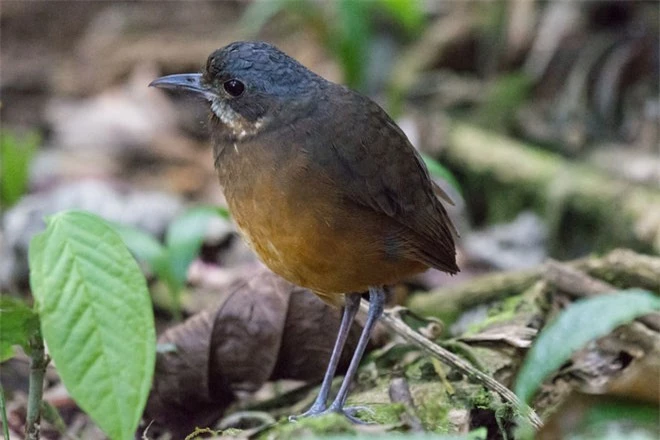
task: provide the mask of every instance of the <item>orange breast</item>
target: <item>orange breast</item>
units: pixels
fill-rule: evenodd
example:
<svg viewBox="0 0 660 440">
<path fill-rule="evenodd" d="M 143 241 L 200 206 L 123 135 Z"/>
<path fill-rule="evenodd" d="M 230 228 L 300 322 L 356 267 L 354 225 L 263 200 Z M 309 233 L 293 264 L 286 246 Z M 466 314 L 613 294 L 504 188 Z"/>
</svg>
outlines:
<svg viewBox="0 0 660 440">
<path fill-rule="evenodd" d="M 371 286 L 391 284 L 406 276 L 426 270 L 426 266 L 418 261 L 392 255 L 387 248 L 387 239 L 399 233 L 402 227 L 387 216 L 347 202 L 339 195 L 331 182 L 325 182 L 318 176 L 305 176 L 303 168 L 291 168 L 275 173 L 260 173 L 254 176 L 249 186 L 244 186 L 239 190 L 226 187 L 226 196 L 235 220 L 243 235 L 265 264 L 274 272 L 293 283 L 313 290 L 328 302 L 337 304 L 343 299 L 343 293 L 367 290 Z"/>
</svg>

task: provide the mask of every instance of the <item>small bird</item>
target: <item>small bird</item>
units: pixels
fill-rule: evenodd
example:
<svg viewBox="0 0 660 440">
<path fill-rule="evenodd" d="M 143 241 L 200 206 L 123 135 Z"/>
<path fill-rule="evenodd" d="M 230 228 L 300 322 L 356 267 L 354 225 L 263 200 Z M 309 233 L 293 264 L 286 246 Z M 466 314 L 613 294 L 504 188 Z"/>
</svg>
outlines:
<svg viewBox="0 0 660 440">
<path fill-rule="evenodd" d="M 313 416 L 330 412 L 341 413 L 356 422 L 355 409 L 345 408 L 346 398 L 373 328 L 383 311 L 386 286 L 431 267 L 453 274 L 459 271 L 455 257 L 454 228 L 438 196 L 450 202 L 445 193 L 433 183 L 421 158 L 402 131 L 380 106 L 363 95 L 322 78 L 272 45 L 264 42 L 235 42 L 211 53 L 203 73 L 169 75 L 155 80 L 149 86 L 187 91 L 203 97 L 210 107 L 210 129 L 216 169 L 231 213 L 243 237 L 270 269 L 290 282 L 310 289 L 327 302 L 344 308 L 339 332 L 319 394 L 310 409 L 300 416 Z M 369 312 L 360 338 L 340 389 L 331 404 L 327 404 L 331 384 L 348 333 L 358 309 L 362 291 L 369 293 Z"/>
</svg>

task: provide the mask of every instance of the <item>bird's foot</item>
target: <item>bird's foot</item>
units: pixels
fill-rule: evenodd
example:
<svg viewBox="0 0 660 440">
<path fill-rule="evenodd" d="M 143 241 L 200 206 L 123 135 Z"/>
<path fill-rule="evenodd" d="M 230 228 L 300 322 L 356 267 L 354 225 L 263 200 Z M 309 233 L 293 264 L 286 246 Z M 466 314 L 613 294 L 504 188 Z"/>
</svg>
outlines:
<svg viewBox="0 0 660 440">
<path fill-rule="evenodd" d="M 373 416 L 374 412 L 371 408 L 364 406 L 356 406 L 341 408 L 331 406 L 327 408 L 314 405 L 309 410 L 302 414 L 297 416 L 289 416 L 289 422 L 295 422 L 299 419 L 309 417 L 315 417 L 330 414 L 341 414 L 354 424 L 364 425 L 371 424 L 356 417 L 356 414 L 361 411 L 367 412 Z"/>
<path fill-rule="evenodd" d="M 319 405 L 315 404 L 303 413 L 299 415 L 292 415 L 288 417 L 289 422 L 296 422 L 298 419 L 310 417 L 315 417 L 327 413 L 327 409 L 326 405 Z"/>
</svg>

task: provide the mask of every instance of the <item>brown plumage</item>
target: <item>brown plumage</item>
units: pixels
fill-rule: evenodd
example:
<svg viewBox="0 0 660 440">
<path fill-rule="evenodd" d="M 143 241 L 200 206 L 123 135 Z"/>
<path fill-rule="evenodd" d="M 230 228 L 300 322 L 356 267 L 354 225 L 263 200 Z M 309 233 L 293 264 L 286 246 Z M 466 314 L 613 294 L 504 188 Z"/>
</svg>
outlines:
<svg viewBox="0 0 660 440">
<path fill-rule="evenodd" d="M 174 75 L 154 81 L 155 86 L 184 89 L 203 95 L 210 102 L 211 114 L 210 126 L 214 147 L 215 163 L 230 210 L 243 235 L 267 266 L 290 282 L 311 289 L 327 302 L 342 305 L 345 293 L 370 291 L 371 308 L 364 331 L 343 385 L 332 405 L 327 409 L 325 402 L 345 336 L 359 304 L 359 294 L 348 294 L 341 328 L 319 397 L 306 416 L 335 410 L 351 416 L 343 407 L 350 383 L 368 340 L 370 331 L 382 310 L 384 295 L 382 287 L 432 267 L 451 273 L 459 271 L 455 259 L 454 228 L 437 194 L 447 200 L 446 195 L 433 184 L 421 159 L 402 131 L 378 105 L 364 96 L 321 78 L 269 44 L 258 42 L 237 42 L 211 54 L 203 75 Z"/>
<path fill-rule="evenodd" d="M 310 288 L 332 303 L 339 303 L 344 292 L 365 291 L 371 286 L 392 284 L 407 276 L 433 267 L 451 273 L 457 272 L 452 224 L 442 204 L 435 195 L 432 182 L 420 158 L 403 133 L 382 109 L 372 101 L 342 86 L 326 82 L 322 88 L 299 103 L 295 119 L 285 124 L 270 123 L 260 134 L 242 140 L 232 139 L 224 130 L 213 131 L 218 173 L 231 211 L 241 231 L 264 262 L 274 271 L 295 284 Z M 213 114 L 212 125 L 221 127 L 220 119 Z"/>
</svg>

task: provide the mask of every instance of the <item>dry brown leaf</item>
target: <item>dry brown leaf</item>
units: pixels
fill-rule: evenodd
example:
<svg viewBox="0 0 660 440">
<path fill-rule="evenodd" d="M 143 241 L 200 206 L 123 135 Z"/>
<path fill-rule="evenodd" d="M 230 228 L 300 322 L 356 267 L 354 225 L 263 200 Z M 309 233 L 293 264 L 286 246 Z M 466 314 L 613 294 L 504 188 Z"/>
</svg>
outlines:
<svg viewBox="0 0 660 440">
<path fill-rule="evenodd" d="M 335 340 L 340 318 L 340 311 L 326 304 L 308 290 L 296 287 L 265 269 L 261 269 L 247 280 L 242 280 L 217 308 L 202 312 L 165 332 L 159 339 L 159 344 L 171 344 L 174 348 L 158 354 L 153 387 L 145 412 L 145 421 L 155 420 L 158 424 L 171 430 L 175 436 L 188 433 L 197 426 L 209 426 L 222 415 L 227 406 L 237 398 L 237 392 L 254 392 L 268 380 L 289 379 L 312 381 L 322 379 Z M 346 369 L 361 330 L 361 325 L 354 325 L 350 334 L 338 370 L 339 375 Z"/>
</svg>

